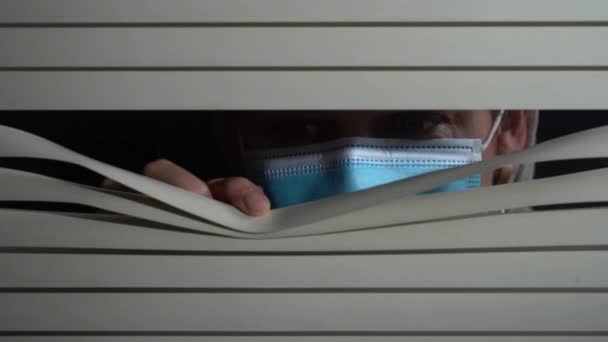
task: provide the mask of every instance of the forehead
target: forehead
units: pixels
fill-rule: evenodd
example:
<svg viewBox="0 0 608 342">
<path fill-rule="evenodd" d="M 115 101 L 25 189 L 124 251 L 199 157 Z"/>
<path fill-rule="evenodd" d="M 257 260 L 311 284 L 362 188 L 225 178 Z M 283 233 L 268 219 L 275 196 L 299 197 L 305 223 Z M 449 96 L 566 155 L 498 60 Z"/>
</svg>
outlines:
<svg viewBox="0 0 608 342">
<path fill-rule="evenodd" d="M 292 119 L 305 118 L 329 120 L 367 120 L 395 114 L 404 115 L 416 115 L 418 116 L 426 114 L 432 115 L 435 114 L 442 114 L 453 119 L 470 120 L 474 119 L 480 113 L 487 113 L 487 111 L 464 110 L 460 111 L 372 111 L 349 111 L 345 110 L 343 111 L 287 111 L 265 112 L 255 112 L 244 116 L 250 119 L 275 120 L 288 120 Z"/>
</svg>

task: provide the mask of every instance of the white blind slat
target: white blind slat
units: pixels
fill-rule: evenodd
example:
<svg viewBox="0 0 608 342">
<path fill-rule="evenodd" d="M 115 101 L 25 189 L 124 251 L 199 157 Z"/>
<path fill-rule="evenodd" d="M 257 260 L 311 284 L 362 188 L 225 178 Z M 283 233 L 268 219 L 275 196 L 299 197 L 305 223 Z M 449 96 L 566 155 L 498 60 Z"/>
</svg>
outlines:
<svg viewBox="0 0 608 342">
<path fill-rule="evenodd" d="M 608 275 L 601 270 L 608 264 L 608 252 L 536 252 L 532 253 L 490 253 L 482 256 L 478 253 L 463 254 L 407 255 L 295 256 L 148 256 L 106 255 L 0 254 L 0 264 L 6 276 L 0 279 L 0 287 L 16 288 L 21 287 L 43 288 L 52 287 L 81 288 L 86 287 L 189 288 L 420 288 L 602 288 L 608 284 Z"/>
<path fill-rule="evenodd" d="M 351 71 L 180 71 L 102 72 L 88 71 L 60 72 L 2 71 L 0 75 L 0 109 L 200 109 L 219 110 L 344 109 L 394 109 L 468 110 L 472 108 L 503 108 L 507 105 L 512 108 L 608 109 L 608 98 L 605 91 L 608 87 L 608 71 Z"/>
<path fill-rule="evenodd" d="M 370 293 L 68 293 L 3 293 L 0 297 L 3 308 L 0 312 L 0 331 L 232 331 L 284 332 L 293 331 L 399 332 L 416 331 L 436 332 L 603 332 L 608 325 L 608 293 Z"/>
<path fill-rule="evenodd" d="M 515 22 L 544 21 L 608 21 L 607 3 L 603 0 L 460 0 L 377 0 L 372 2 L 364 0 L 178 0 L 168 2 L 164 0 L 55 0 L 51 2 L 44 0 L 5 0 L 0 3 L 0 23 L 148 23 L 263 22 L 414 22 L 427 21 L 438 22 L 453 21 L 458 22 L 511 21 Z"/>
<path fill-rule="evenodd" d="M 319 27 L 297 28 L 290 27 L 186 28 L 154 28 L 0 28 L 0 67 L 277 67 L 427 67 L 432 66 L 451 67 L 493 67 L 526 66 L 542 67 L 585 66 L 589 67 L 608 66 L 608 46 L 597 42 L 608 41 L 608 27 L 409 27 L 403 28 L 387 27 Z"/>
<path fill-rule="evenodd" d="M 430 337 L 408 336 L 389 337 L 385 336 L 367 336 L 363 337 L 351 336 L 346 337 L 342 336 L 288 336 L 245 336 L 203 336 L 193 337 L 171 336 L 163 333 L 163 336 L 69 336 L 54 336 L 36 337 L 20 336 L 0 337 L 0 342 L 165 342 L 169 341 L 174 342 L 283 342 L 287 339 L 291 342 L 369 342 L 371 338 L 376 342 L 429 342 L 429 338 L 432 342 L 605 342 L 606 336 L 533 336 L 485 336 L 481 337 L 475 336 L 434 336 Z"/>
<path fill-rule="evenodd" d="M 0 342 L 165 342 L 169 341 L 174 342 L 283 342 L 287 339 L 291 342 L 370 342 L 371 338 L 375 342 L 499 342 L 606 342 L 606 336 L 499 336 L 434 336 L 430 337 L 426 336 L 366 336 L 362 337 L 354 336 L 270 336 L 200 336 L 194 337 L 172 336 L 163 333 L 163 336 L 48 336 L 41 337 L 31 336 L 20 336 L 0 337 Z"/>
<path fill-rule="evenodd" d="M 589 248 L 600 245 L 608 245 L 608 238 L 603 224 L 608 218 L 608 209 L 539 212 L 481 217 L 464 220 L 450 220 L 448 226 L 443 221 L 352 232 L 319 236 L 300 237 L 295 239 L 244 240 L 155 229 L 38 212 L 0 210 L 0 247 L 43 248 L 79 248 L 192 251 L 241 252 L 284 252 L 305 251 L 310 253 L 368 251 L 417 251 L 451 249 L 508 248 L 541 248 L 575 246 Z"/>
</svg>

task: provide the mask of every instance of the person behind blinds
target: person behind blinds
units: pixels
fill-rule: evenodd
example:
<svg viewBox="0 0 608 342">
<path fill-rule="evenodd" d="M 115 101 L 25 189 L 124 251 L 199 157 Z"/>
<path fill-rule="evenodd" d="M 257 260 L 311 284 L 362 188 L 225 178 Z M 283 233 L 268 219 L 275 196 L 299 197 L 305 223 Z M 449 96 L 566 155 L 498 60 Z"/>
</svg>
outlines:
<svg viewBox="0 0 608 342">
<path fill-rule="evenodd" d="M 342 193 L 360 190 L 441 169 L 470 163 L 521 150 L 535 144 L 538 119 L 538 111 L 510 110 L 479 110 L 473 111 L 317 112 L 274 112 L 250 114 L 223 114 L 216 122 L 228 162 L 235 173 L 243 176 L 222 178 L 205 181 L 169 160 L 163 159 L 150 162 L 144 168 L 144 175 L 235 206 L 248 215 L 257 216 L 265 215 L 273 208 L 285 207 L 319 199 Z M 504 167 L 479 176 L 474 176 L 446 185 L 430 192 L 453 191 L 532 179 L 533 165 L 517 165 Z M 109 179 L 104 179 L 102 186 L 120 190 L 121 185 Z"/>
</svg>

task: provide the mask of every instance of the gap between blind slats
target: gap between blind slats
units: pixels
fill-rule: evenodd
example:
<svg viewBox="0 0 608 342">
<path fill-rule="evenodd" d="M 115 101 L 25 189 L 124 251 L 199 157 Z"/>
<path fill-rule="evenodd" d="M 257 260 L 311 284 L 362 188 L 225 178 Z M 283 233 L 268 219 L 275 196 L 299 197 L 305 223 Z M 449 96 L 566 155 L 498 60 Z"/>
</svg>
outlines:
<svg viewBox="0 0 608 342">
<path fill-rule="evenodd" d="M 591 67 L 608 66 L 608 45 L 599 43 L 608 40 L 608 27 L 566 28 L 526 27 L 473 28 L 469 27 L 446 28 L 436 27 L 414 28 L 274 28 L 57 28 L 35 29 L 0 28 L 0 68 L 31 67 L 186 67 L 409 67 L 452 66 L 491 67 L 512 66 L 541 67 L 586 66 Z"/>
<path fill-rule="evenodd" d="M 5 0 L 0 3 L 0 23 L 194 23 L 217 22 L 222 23 L 255 22 L 401 22 L 491 22 L 499 21 L 526 22 L 534 21 L 565 22 L 608 21 L 608 4 L 603 0 L 386 0 L 369 1 L 365 0 L 174 0 L 170 2 L 163 0 L 55 0 L 51 2 L 44 0 Z"/>
<path fill-rule="evenodd" d="M 446 332 L 471 331 L 479 332 L 508 331 L 558 332 L 605 331 L 608 324 L 608 294 L 598 293 L 572 294 L 568 293 L 536 294 L 523 293 L 469 294 L 370 294 L 366 293 L 328 294 L 259 294 L 227 293 L 159 294 L 153 293 L 125 294 L 56 294 L 8 293 L 0 295 L 3 308 L 0 312 L 0 331 L 231 331 L 273 331 L 278 332 L 301 331 L 399 332 L 418 331 Z"/>
<path fill-rule="evenodd" d="M 258 110 L 305 109 L 316 110 L 327 109 L 386 109 L 469 110 L 473 108 L 502 108 L 506 105 L 513 108 L 576 109 L 608 109 L 608 71 L 300 71 L 186 71 L 94 72 L 55 72 L 2 71 L 0 75 L 0 109 L 107 109 L 141 109 Z"/>
</svg>

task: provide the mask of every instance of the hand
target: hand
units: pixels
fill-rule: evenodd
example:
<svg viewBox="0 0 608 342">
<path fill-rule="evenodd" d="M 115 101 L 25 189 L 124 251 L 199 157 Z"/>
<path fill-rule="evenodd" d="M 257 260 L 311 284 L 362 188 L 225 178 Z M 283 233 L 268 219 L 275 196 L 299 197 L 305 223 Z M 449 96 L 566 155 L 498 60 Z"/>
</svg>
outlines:
<svg viewBox="0 0 608 342">
<path fill-rule="evenodd" d="M 203 196 L 211 198 L 233 205 L 245 213 L 252 216 L 262 216 L 267 214 L 270 210 L 270 201 L 261 188 L 250 181 L 241 177 L 221 178 L 212 180 L 205 182 L 183 168 L 168 160 L 161 159 L 147 164 L 144 169 L 143 174 L 148 177 L 158 180 Z M 107 178 L 102 183 L 102 187 L 118 190 L 130 190 L 121 184 Z"/>
</svg>

